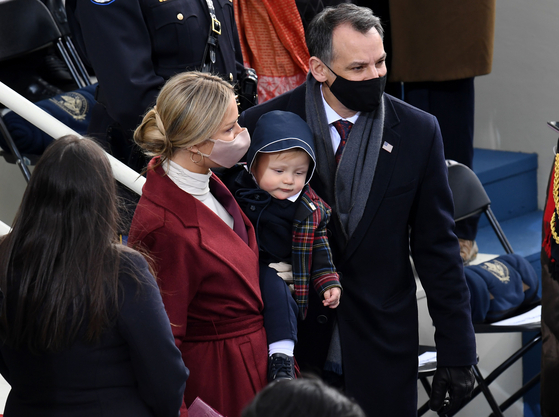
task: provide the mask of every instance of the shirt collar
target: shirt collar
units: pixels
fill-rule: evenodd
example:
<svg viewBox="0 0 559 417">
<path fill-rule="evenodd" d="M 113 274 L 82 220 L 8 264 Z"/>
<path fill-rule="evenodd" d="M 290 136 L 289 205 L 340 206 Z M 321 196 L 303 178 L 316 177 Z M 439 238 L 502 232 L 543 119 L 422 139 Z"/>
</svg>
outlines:
<svg viewBox="0 0 559 417">
<path fill-rule="evenodd" d="M 301 194 L 302 193 L 302 189 L 300 192 L 292 196 L 287 198 L 289 201 L 294 202 L 296 201 Z"/>
</svg>

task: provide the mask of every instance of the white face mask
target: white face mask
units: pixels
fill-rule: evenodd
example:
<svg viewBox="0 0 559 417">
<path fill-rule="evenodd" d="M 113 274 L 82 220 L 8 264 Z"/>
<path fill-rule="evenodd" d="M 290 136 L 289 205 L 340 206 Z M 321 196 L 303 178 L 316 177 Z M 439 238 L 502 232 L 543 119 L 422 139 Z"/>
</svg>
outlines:
<svg viewBox="0 0 559 417">
<path fill-rule="evenodd" d="M 205 154 L 199 151 L 197 153 L 226 168 L 230 168 L 240 160 L 249 148 L 251 141 L 250 136 L 247 129 L 245 127 L 232 141 L 226 141 L 219 139 L 208 139 L 215 144 L 210 154 Z"/>
</svg>

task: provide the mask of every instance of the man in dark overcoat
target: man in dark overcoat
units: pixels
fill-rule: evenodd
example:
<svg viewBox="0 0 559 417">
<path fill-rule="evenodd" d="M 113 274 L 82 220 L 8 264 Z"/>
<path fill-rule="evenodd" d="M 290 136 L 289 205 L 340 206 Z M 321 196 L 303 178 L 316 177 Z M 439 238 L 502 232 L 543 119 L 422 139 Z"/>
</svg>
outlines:
<svg viewBox="0 0 559 417">
<path fill-rule="evenodd" d="M 314 370 L 330 381 L 338 381 L 348 395 L 356 399 L 369 416 L 411 417 L 417 414 L 418 319 L 416 288 L 411 258 L 427 295 L 429 309 L 435 328 L 438 368 L 434 377 L 431 407 L 442 414 L 455 412 L 470 394 L 474 380 L 471 367 L 476 361 L 475 339 L 471 319 L 468 290 L 464 277 L 458 241 L 454 233 L 453 204 L 448 182 L 440 130 L 436 118 L 384 93 L 387 68 L 380 22 L 369 9 L 349 4 L 342 4 L 322 11 L 309 26 L 306 36 L 310 55 L 310 72 L 304 84 L 287 93 L 244 112 L 239 121 L 240 125 L 253 129 L 260 115 L 276 109 L 294 112 L 306 120 L 314 134 L 317 154 L 317 170 L 311 185 L 333 209 L 333 218 L 329 225 L 334 262 L 339 271 L 344 290 L 338 311 L 322 308 L 318 299 L 310 299 L 308 316 L 300 325 L 296 357 L 303 370 Z"/>
</svg>

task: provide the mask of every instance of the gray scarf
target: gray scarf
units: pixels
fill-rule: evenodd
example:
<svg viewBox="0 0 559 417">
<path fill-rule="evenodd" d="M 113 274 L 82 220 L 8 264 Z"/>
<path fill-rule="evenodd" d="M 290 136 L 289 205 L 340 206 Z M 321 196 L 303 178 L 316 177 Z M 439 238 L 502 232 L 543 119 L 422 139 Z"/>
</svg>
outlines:
<svg viewBox="0 0 559 417">
<path fill-rule="evenodd" d="M 322 182 L 326 186 L 324 198 L 334 206 L 334 218 L 338 221 L 345 238 L 344 246 L 355 231 L 363 215 L 370 192 L 380 149 L 383 132 L 385 111 L 384 97 L 375 113 L 361 113 L 350 133 L 338 166 L 336 167 L 329 129 L 320 91 L 320 85 L 309 72 L 307 79 L 305 111 L 307 122 L 313 131 L 317 157 L 317 172 Z"/>
</svg>

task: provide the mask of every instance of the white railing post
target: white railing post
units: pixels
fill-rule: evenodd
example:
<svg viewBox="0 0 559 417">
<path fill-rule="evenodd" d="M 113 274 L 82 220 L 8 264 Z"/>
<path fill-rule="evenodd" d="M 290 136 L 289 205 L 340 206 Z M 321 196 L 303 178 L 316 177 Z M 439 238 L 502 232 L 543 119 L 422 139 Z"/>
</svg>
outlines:
<svg viewBox="0 0 559 417">
<path fill-rule="evenodd" d="M 1 221 L 0 222 L 0 237 L 5 235 L 9 233 L 11 230 L 11 228 L 7 225 Z"/>
</svg>

